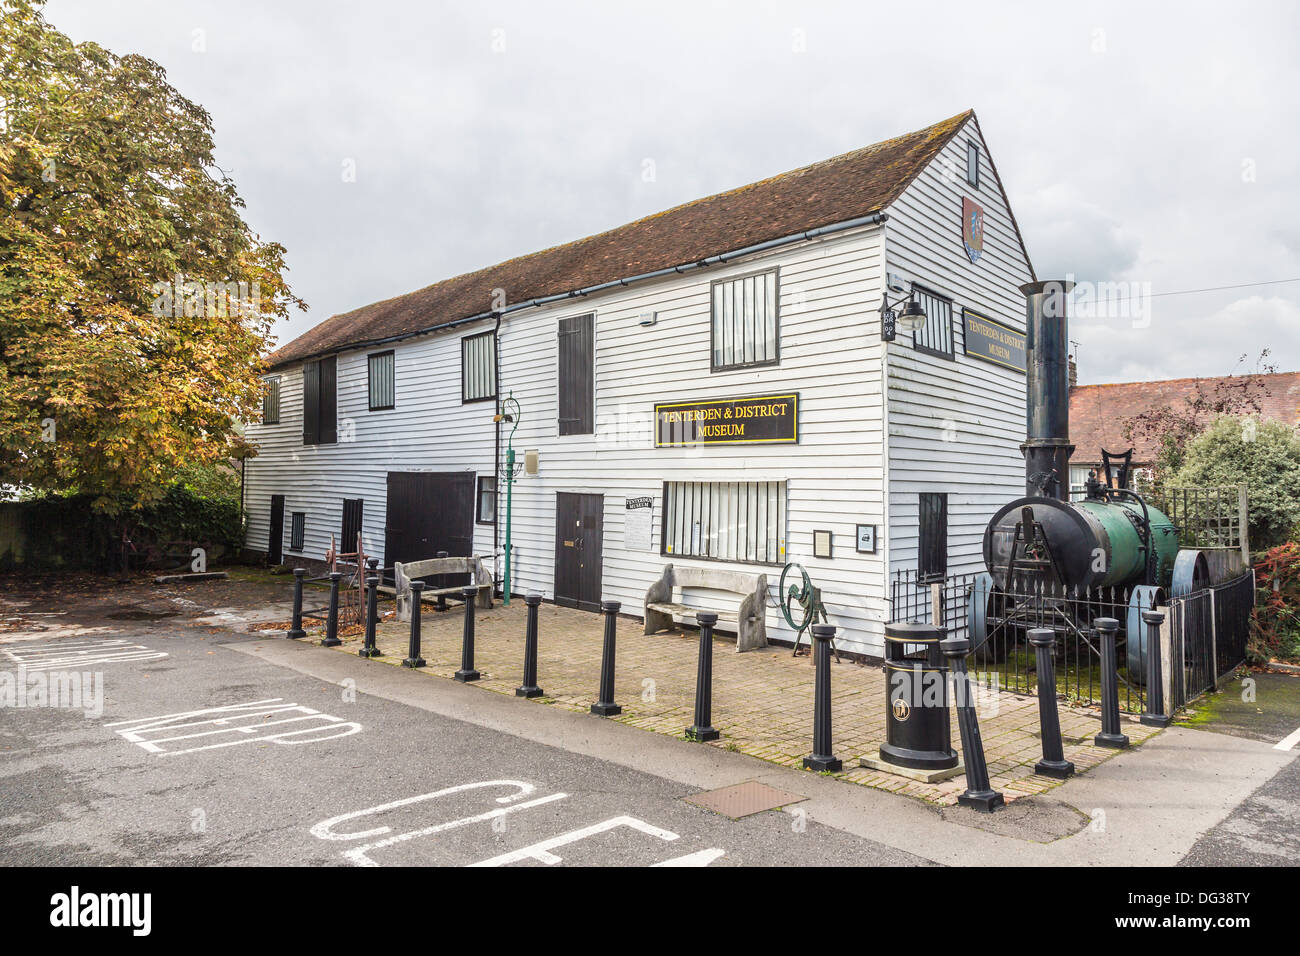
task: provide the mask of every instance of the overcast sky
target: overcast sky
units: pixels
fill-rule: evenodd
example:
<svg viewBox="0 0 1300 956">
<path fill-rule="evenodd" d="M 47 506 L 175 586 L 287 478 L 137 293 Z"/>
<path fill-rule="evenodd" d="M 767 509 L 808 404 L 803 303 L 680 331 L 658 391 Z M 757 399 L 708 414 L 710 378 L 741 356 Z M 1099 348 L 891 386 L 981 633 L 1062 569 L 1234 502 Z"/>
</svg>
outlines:
<svg viewBox="0 0 1300 956">
<path fill-rule="evenodd" d="M 1075 320 L 1084 383 L 1232 373 L 1239 355 L 1269 347 L 1280 370 L 1300 370 L 1300 282 L 1188 295 L 1181 290 L 1300 278 L 1300 43 L 1300 3 L 1214 4 L 805 3 L 338 2 L 315 0 L 51 0 L 45 16 L 76 41 L 92 39 L 118 53 L 139 52 L 164 65 L 174 86 L 214 115 L 218 161 L 239 185 L 253 229 L 287 247 L 291 286 L 311 307 L 277 329 L 282 342 L 336 313 L 897 135 L 975 107 L 1039 276 L 1149 283 L 1151 321 Z"/>
</svg>

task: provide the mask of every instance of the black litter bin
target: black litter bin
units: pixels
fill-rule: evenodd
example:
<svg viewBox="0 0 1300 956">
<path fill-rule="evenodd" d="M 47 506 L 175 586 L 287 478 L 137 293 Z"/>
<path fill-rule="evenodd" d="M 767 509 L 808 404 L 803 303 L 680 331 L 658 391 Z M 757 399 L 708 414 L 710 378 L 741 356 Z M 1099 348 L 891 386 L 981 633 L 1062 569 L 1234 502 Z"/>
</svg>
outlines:
<svg viewBox="0 0 1300 956">
<path fill-rule="evenodd" d="M 927 770 L 942 770 L 956 767 L 959 758 L 951 743 L 948 683 L 948 670 L 938 644 L 944 635 L 942 629 L 925 624 L 900 623 L 885 625 L 885 671 L 887 683 L 886 719 L 887 742 L 880 747 L 880 759 L 900 767 Z"/>
</svg>

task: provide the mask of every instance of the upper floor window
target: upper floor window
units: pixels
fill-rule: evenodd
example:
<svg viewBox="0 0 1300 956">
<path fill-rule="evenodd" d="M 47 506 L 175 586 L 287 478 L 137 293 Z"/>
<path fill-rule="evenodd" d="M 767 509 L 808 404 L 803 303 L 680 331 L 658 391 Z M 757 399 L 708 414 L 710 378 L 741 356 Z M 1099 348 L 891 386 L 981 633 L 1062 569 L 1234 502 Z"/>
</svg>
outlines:
<svg viewBox="0 0 1300 956">
<path fill-rule="evenodd" d="M 263 379 L 264 387 L 262 405 L 262 425 L 268 425 L 280 424 L 280 379 L 278 375 Z"/>
<path fill-rule="evenodd" d="M 978 189 L 979 187 L 979 151 L 978 144 L 974 141 L 968 141 L 967 146 L 967 168 L 966 177 L 969 184 Z"/>
<path fill-rule="evenodd" d="M 713 371 L 778 363 L 779 359 L 779 337 L 778 278 L 777 269 L 757 274 L 713 282 L 711 288 L 712 309 L 711 330 L 712 359 L 711 366 Z"/>
<path fill-rule="evenodd" d="M 370 411 L 391 409 L 395 407 L 395 360 L 394 351 L 385 352 L 368 355 L 368 406 Z"/>
<path fill-rule="evenodd" d="M 332 444 L 337 442 L 337 412 L 336 397 L 337 361 L 335 355 L 315 361 L 305 362 L 303 368 L 303 443 L 307 445 L 322 444 Z"/>
<path fill-rule="evenodd" d="M 951 358 L 954 354 L 952 319 L 952 301 L 913 283 L 913 292 L 926 315 L 926 322 L 924 326 L 913 333 L 915 349 L 928 353 Z"/>
<path fill-rule="evenodd" d="M 558 435 L 571 435 L 594 434 L 594 314 L 560 319 L 558 326 Z"/>
<path fill-rule="evenodd" d="M 462 338 L 462 403 L 495 399 L 497 395 L 495 367 L 495 332 L 489 331 Z"/>
</svg>

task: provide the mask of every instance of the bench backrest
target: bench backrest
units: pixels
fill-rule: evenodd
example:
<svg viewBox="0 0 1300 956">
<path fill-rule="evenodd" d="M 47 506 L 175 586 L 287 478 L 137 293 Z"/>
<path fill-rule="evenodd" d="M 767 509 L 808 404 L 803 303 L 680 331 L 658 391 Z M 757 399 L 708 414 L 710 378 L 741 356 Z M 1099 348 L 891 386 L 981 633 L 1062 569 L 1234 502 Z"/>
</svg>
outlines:
<svg viewBox="0 0 1300 956">
<path fill-rule="evenodd" d="M 673 566 L 671 570 L 672 586 L 680 588 L 684 587 L 720 590 L 743 595 L 756 593 L 760 586 L 760 578 L 766 578 L 762 575 L 748 574 L 728 570 L 693 567 Z"/>
<path fill-rule="evenodd" d="M 435 558 L 406 563 L 399 563 L 402 573 L 408 578 L 420 578 L 436 574 L 479 573 L 481 566 L 478 558 L 468 557 L 449 557 L 445 558 Z"/>
</svg>

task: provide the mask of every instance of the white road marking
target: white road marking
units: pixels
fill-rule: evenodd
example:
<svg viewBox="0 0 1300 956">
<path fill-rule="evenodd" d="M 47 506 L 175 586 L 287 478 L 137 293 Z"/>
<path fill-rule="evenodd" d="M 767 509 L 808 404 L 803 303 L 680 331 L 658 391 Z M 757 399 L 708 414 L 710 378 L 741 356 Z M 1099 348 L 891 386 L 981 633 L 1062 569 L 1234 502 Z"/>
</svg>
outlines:
<svg viewBox="0 0 1300 956">
<path fill-rule="evenodd" d="M 312 827 L 310 832 L 319 839 L 343 841 L 368 838 L 391 832 L 391 827 L 385 826 L 355 833 L 337 834 L 333 829 L 336 825 L 347 821 L 466 791 L 491 787 L 515 787 L 518 793 L 496 798 L 496 803 L 507 804 L 536 791 L 535 785 L 526 782 L 509 780 L 490 781 L 458 785 L 441 790 L 410 797 L 358 811 L 349 812 L 323 821 Z"/>
<path fill-rule="evenodd" d="M 3 653 L 14 662 L 22 665 L 29 671 L 60 669 L 83 669 L 92 665 L 163 659 L 169 655 L 165 652 L 156 651 L 124 639 L 105 639 L 85 641 L 67 641 L 30 647 L 4 649 Z"/>
<path fill-rule="evenodd" d="M 715 860 L 725 855 L 726 850 L 718 848 L 711 848 L 671 859 L 652 865 L 656 867 L 705 867 L 709 865 Z"/>
<path fill-rule="evenodd" d="M 1289 751 L 1296 747 L 1300 742 L 1300 728 L 1298 728 L 1277 744 L 1274 749 L 1285 751 Z"/>
<path fill-rule="evenodd" d="M 518 803 L 514 802 L 535 792 L 536 786 L 527 782 L 508 780 L 495 780 L 459 785 L 340 815 L 321 822 L 311 828 L 311 834 L 322 840 L 347 841 L 371 838 L 391 832 L 391 827 L 382 826 L 353 833 L 336 833 L 334 827 L 347 821 L 459 793 L 492 787 L 513 787 L 518 792 L 496 798 L 496 802 L 507 806 L 468 817 L 405 832 L 344 851 L 342 856 L 359 866 L 379 866 L 368 854 L 374 850 L 476 823 L 495 819 L 516 811 L 567 798 L 567 794 L 559 793 Z"/>
<path fill-rule="evenodd" d="M 297 745 L 339 738 L 360 732 L 362 725 L 276 698 L 242 704 L 108 723 L 121 736 L 150 752 L 165 756 L 216 749 L 261 741 L 285 745 Z M 179 749 L 168 749 L 162 744 L 208 737 L 217 735 L 237 735 L 235 739 Z M 269 728 L 308 721 L 312 726 L 272 733 L 264 733 Z M 210 728 L 189 733 L 173 733 L 193 728 Z M 267 720 L 271 715 L 289 715 L 276 720 Z"/>
<path fill-rule="evenodd" d="M 602 822 L 555 837 L 473 864 L 474 867 L 496 867 L 528 859 L 551 865 L 561 862 L 563 858 L 549 851 L 622 826 L 629 827 L 667 842 L 680 839 L 676 833 L 657 827 L 630 816 L 618 816 Z"/>
</svg>

